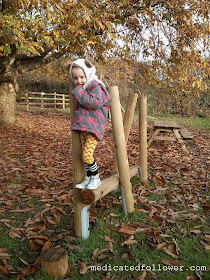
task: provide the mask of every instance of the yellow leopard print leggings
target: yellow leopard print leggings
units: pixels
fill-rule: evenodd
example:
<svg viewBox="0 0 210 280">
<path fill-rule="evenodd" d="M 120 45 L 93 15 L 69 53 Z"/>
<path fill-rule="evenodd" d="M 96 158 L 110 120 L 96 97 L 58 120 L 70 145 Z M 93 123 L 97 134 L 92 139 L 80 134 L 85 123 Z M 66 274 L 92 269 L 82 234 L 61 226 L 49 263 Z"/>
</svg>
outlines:
<svg viewBox="0 0 210 280">
<path fill-rule="evenodd" d="M 84 131 L 82 131 L 81 130 L 80 135 L 82 150 L 82 156 L 84 163 L 91 165 L 94 161 L 94 152 L 97 145 L 98 141 L 97 137 L 92 133 Z"/>
</svg>

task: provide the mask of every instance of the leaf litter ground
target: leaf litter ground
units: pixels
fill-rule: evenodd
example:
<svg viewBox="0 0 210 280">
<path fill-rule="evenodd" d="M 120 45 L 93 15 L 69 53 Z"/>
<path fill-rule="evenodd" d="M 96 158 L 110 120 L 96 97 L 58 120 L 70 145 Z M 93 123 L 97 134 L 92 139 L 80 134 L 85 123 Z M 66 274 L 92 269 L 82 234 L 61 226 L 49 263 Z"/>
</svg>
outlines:
<svg viewBox="0 0 210 280">
<path fill-rule="evenodd" d="M 19 125 L 12 128 L 1 126 L 0 131 L 0 215 L 1 233 L 5 236 L 0 244 L 0 276 L 16 275 L 20 280 L 29 275 L 35 275 L 39 269 L 39 253 L 53 246 L 63 246 L 76 252 L 80 250 L 77 240 L 74 235 L 73 214 L 74 210 L 73 205 L 71 142 L 70 120 L 68 115 L 52 113 L 28 113 L 18 110 L 17 115 Z M 112 193 L 92 206 L 90 210 L 90 221 L 93 227 L 97 220 L 106 220 L 106 234 L 102 238 L 108 246 L 100 250 L 96 248 L 91 256 L 92 264 L 97 265 L 109 260 L 116 259 L 118 254 L 113 248 L 116 247 L 113 237 L 116 233 L 120 236 L 119 245 L 124 250 L 121 257 L 139 263 L 138 257 L 135 252 L 143 246 L 148 246 L 160 254 L 160 263 L 170 266 L 177 266 L 184 263 L 180 241 L 187 236 L 199 244 L 194 249 L 203 254 L 204 259 L 209 257 L 210 242 L 209 223 L 209 179 L 208 175 L 209 159 L 209 132 L 192 129 L 194 140 L 186 142 L 188 153 L 183 152 L 178 143 L 157 141 L 152 144 L 148 151 L 148 167 L 149 181 L 147 186 L 140 183 L 137 177 L 132 179 L 136 212 L 125 219 L 120 219 L 119 208 L 122 204 L 120 192 Z M 108 123 L 103 141 L 98 144 L 95 154 L 100 173 L 102 179 L 111 176 L 113 163 L 115 157 L 112 124 Z M 128 151 L 129 165 L 138 165 L 138 122 L 134 122 L 132 126 L 127 147 Z M 123 278 L 130 277 L 137 279 L 165 279 L 156 276 L 156 272 L 145 271 L 138 273 L 131 272 Z M 182 279 L 208 279 L 209 272 L 197 271 Z M 85 274 L 90 273 L 90 266 L 83 261 L 77 260 L 79 274 Z M 3 245 L 12 240 L 20 240 L 24 245 L 21 252 L 19 246 L 15 252 L 15 242 L 7 246 Z M 102 279 L 111 279 L 116 275 L 105 272 Z M 24 260 L 24 250 L 30 251 L 31 259 Z M 12 262 L 13 254 L 18 255 L 20 263 Z M 71 277 L 72 269 L 70 264 L 68 273 Z M 112 253 L 111 258 L 107 251 Z"/>
</svg>

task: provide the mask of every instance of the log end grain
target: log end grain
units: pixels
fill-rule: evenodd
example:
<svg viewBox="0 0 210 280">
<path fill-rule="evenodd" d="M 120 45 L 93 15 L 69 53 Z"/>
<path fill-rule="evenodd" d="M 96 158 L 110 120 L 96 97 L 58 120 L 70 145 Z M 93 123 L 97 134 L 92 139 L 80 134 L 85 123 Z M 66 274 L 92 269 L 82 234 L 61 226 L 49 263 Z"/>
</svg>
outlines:
<svg viewBox="0 0 210 280">
<path fill-rule="evenodd" d="M 81 202 L 87 205 L 89 205 L 93 203 L 94 203 L 95 199 L 96 199 L 95 194 L 92 190 L 84 189 L 85 190 L 81 190 L 80 194 L 80 198 Z"/>
<path fill-rule="evenodd" d="M 50 276 L 65 276 L 68 270 L 68 255 L 65 249 L 61 248 L 50 248 L 42 253 L 40 258 L 42 271 L 46 273 Z"/>
</svg>

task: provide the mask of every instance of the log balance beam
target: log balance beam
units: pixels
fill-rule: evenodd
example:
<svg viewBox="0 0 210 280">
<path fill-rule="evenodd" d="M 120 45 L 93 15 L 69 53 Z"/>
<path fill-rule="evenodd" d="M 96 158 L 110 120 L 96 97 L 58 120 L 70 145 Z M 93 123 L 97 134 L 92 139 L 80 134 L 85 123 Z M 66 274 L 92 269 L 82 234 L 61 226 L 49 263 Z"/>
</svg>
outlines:
<svg viewBox="0 0 210 280">
<path fill-rule="evenodd" d="M 110 176 L 110 177 L 103 180 L 101 186 L 94 190 L 90 190 L 86 189 L 80 191 L 80 202 L 86 205 L 90 205 L 92 204 L 103 197 L 109 193 L 114 189 L 120 185 L 119 174 L 117 174 Z M 138 170 L 138 166 L 132 166 L 130 170 L 130 178 L 131 178 L 137 174 L 139 169 Z"/>
</svg>

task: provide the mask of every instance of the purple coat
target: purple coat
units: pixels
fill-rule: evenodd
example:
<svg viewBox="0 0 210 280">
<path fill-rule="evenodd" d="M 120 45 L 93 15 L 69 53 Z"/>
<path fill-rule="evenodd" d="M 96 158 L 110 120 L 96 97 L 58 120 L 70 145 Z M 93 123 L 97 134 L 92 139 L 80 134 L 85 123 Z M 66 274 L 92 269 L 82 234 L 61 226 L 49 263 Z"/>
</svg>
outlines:
<svg viewBox="0 0 210 280">
<path fill-rule="evenodd" d="M 72 130 L 77 131 L 85 131 L 93 133 L 100 140 L 102 140 L 103 136 L 105 130 L 106 122 L 108 115 L 109 107 L 111 103 L 111 98 L 108 92 L 104 86 L 97 81 L 93 80 L 89 86 L 85 89 L 80 85 L 74 88 L 72 94 L 77 102 L 77 106 L 74 119 L 73 121 Z"/>
</svg>

